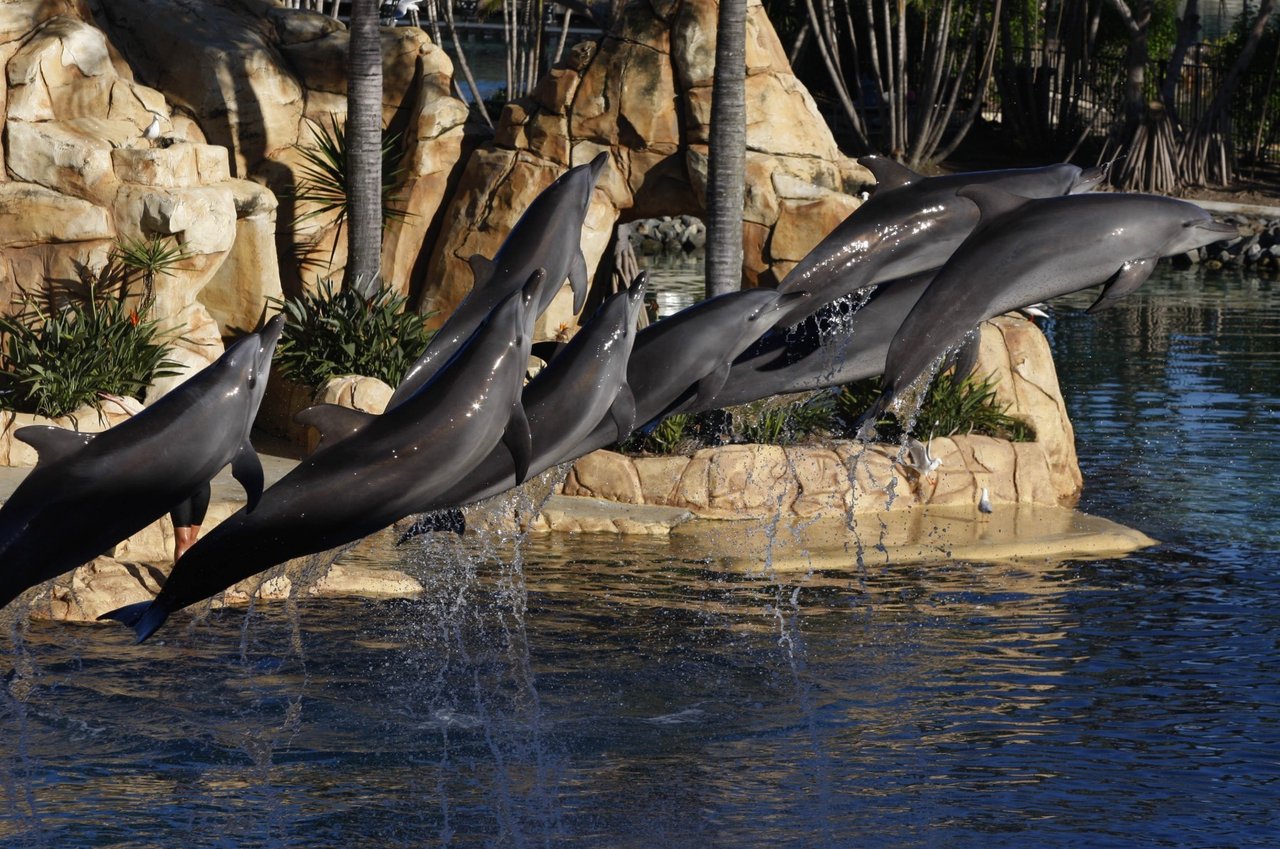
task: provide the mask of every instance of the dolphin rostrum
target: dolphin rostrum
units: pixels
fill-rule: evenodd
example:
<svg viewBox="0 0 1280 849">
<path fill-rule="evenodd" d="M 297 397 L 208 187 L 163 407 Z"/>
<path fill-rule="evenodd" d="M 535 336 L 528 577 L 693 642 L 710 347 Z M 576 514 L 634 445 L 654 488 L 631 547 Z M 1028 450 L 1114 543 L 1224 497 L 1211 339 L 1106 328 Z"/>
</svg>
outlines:
<svg viewBox="0 0 1280 849">
<path fill-rule="evenodd" d="M 877 415 L 896 403 L 904 392 L 928 374 L 944 352 L 961 342 L 982 321 L 1002 313 L 1105 282 L 1105 289 L 1089 311 L 1106 307 L 1147 280 L 1160 257 L 1180 254 L 1235 234 L 1235 227 L 1213 221 L 1207 212 L 1192 203 L 1154 195 L 1107 193 L 1028 200 L 991 186 L 970 186 L 959 192 L 980 207 L 983 222 L 948 261 L 906 316 L 888 349 L 882 396 L 867 416 Z"/>
<path fill-rule="evenodd" d="M 428 347 L 401 380 L 388 403 L 387 410 L 399 404 L 430 379 L 467 340 L 486 315 L 509 294 L 520 289 L 538 267 L 546 270 L 545 282 L 537 297 L 534 318 L 543 313 L 568 277 L 574 293 L 573 312 L 578 314 L 585 303 L 589 282 L 585 259 L 581 247 L 581 234 L 596 183 L 608 160 L 608 154 L 601 152 L 589 163 L 569 169 L 536 197 L 516 223 L 491 261 L 475 254 L 470 261 L 474 276 L 473 288 L 433 336 Z"/>
<path fill-rule="evenodd" d="M 0 510 L 0 608 L 26 589 L 87 562 L 158 519 L 207 484 L 227 463 L 246 491 L 250 510 L 260 500 L 263 482 L 262 467 L 248 437 L 265 389 L 271 359 L 283 326 L 283 316 L 276 315 L 258 332 L 249 334 L 227 349 L 220 358 L 131 418 L 97 435 L 46 426 L 20 428 L 14 436 L 38 449 L 39 461 Z"/>
<path fill-rule="evenodd" d="M 976 206 L 957 192 L 968 185 L 991 185 L 1026 197 L 1039 198 L 1087 192 L 1105 176 L 1105 166 L 1084 170 L 1067 163 L 1033 168 L 993 170 L 924 177 L 890 159 L 872 155 L 857 160 L 877 178 L 876 191 L 801 260 L 778 285 L 779 292 L 806 290 L 812 297 L 792 308 L 778 324 L 785 328 L 834 300 L 868 286 L 909 276 L 941 266 L 977 225 L 979 218 Z"/>
<path fill-rule="evenodd" d="M 241 510 L 213 529 L 180 559 L 151 606 L 131 605 L 107 615 L 134 627 L 139 641 L 146 639 L 175 611 L 207 598 L 278 563 L 353 542 L 415 512 L 435 494 L 453 486 L 503 439 L 515 461 L 517 479 L 522 477 L 530 457 L 530 435 L 519 394 L 529 355 L 535 296 L 546 276 L 539 268 L 522 289 L 510 294 L 475 331 L 473 337 L 435 378 L 400 405 L 368 420 L 350 435 L 316 451 L 265 492 L 255 511 Z"/>
</svg>

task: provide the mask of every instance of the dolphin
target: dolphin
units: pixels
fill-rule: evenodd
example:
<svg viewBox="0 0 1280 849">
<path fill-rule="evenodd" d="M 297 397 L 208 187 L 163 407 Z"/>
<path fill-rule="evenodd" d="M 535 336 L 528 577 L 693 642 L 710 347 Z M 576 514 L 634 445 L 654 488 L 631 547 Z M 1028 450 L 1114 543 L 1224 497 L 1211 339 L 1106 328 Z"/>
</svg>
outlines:
<svg viewBox="0 0 1280 849">
<path fill-rule="evenodd" d="M 781 332 L 776 328 L 757 346 L 746 352 L 731 365 L 727 379 L 717 392 L 700 400 L 691 399 L 680 408 L 680 412 L 698 412 L 748 403 L 771 396 L 823 389 L 877 376 L 883 373 L 889 345 L 906 316 L 938 272 L 934 269 L 877 288 L 862 305 L 853 307 L 851 312 L 834 309 L 845 305 L 840 302 L 830 304 L 816 316 L 807 317 L 802 323 L 806 332 Z M 820 330 L 812 326 L 820 319 L 829 321 L 828 326 Z"/>
<path fill-rule="evenodd" d="M 581 234 L 595 185 L 608 160 L 608 154 L 601 152 L 589 163 L 571 168 L 540 193 L 520 217 L 491 261 L 474 254 L 470 260 L 474 278 L 473 288 L 433 336 L 427 348 L 402 379 L 388 403 L 388 410 L 404 401 L 429 380 L 468 339 L 485 316 L 510 293 L 521 289 L 535 269 L 545 269 L 545 282 L 537 297 L 535 318 L 545 310 L 568 277 L 574 293 L 573 312 L 579 314 L 585 302 L 589 283 L 585 259 L 581 249 Z"/>
<path fill-rule="evenodd" d="M 627 381 L 635 400 L 637 425 L 645 425 L 691 399 L 709 399 L 719 392 L 729 374 L 731 363 L 762 335 L 772 328 L 786 309 L 808 295 L 802 292 L 781 293 L 771 289 L 756 288 L 727 293 L 694 304 L 639 331 L 627 366 Z M 557 463 L 567 462 L 620 440 L 613 422 L 605 421 L 596 426 L 585 439 L 559 457 Z"/>
<path fill-rule="evenodd" d="M 883 381 L 883 394 L 867 415 L 877 415 L 897 403 L 904 392 L 931 372 L 934 363 L 949 349 L 962 341 L 982 321 L 1002 313 L 1105 282 L 1105 287 L 1089 312 L 1107 307 L 1145 282 L 1161 257 L 1179 254 L 1225 238 L 1235 227 L 1213 221 L 1207 212 L 1192 203 L 1154 195 L 1112 193 L 1028 199 L 989 186 L 970 186 L 959 191 L 981 209 L 982 222 L 945 265 L 906 316 L 888 348 Z"/>
<path fill-rule="evenodd" d="M 536 295 L 545 281 L 541 268 L 530 277 L 524 288 L 509 295 L 474 332 L 473 337 L 435 378 L 400 405 L 379 416 L 371 416 L 354 433 L 315 452 L 264 493 L 255 511 L 240 510 L 201 539 L 179 560 L 157 597 L 149 604 L 127 606 L 105 615 L 134 627 L 139 642 L 151 635 L 171 614 L 284 561 L 350 543 L 415 512 L 435 494 L 453 486 L 504 439 L 515 462 L 517 479 L 522 479 L 531 451 L 528 425 L 519 397 L 529 354 Z"/>
<path fill-rule="evenodd" d="M 87 562 L 158 519 L 209 482 L 227 463 L 246 492 L 250 510 L 258 503 L 263 487 L 263 469 L 248 437 L 265 389 L 270 362 L 285 319 L 277 314 L 260 331 L 246 335 L 224 352 L 220 358 L 131 418 L 97 435 L 48 426 L 23 427 L 14 436 L 38 449 L 39 461 L 0 510 L 0 608 L 25 590 Z"/>
<path fill-rule="evenodd" d="M 868 286 L 910 276 L 943 265 L 979 222 L 978 209 L 958 191 L 969 185 L 991 185 L 1025 197 L 1040 198 L 1088 192 L 1106 176 L 1105 165 L 1085 170 L 1068 164 L 974 172 L 924 177 L 886 157 L 868 156 L 857 160 L 877 178 L 876 191 L 801 260 L 779 284 L 779 292 L 806 290 L 812 297 L 796 305 L 778 324 L 787 327 L 834 300 Z"/>
<path fill-rule="evenodd" d="M 528 472 L 531 477 L 563 461 L 559 458 L 576 446 L 606 417 L 615 426 L 618 441 L 628 436 L 635 424 L 635 400 L 626 381 L 627 364 L 636 336 L 637 319 L 643 307 L 643 295 L 647 282 L 647 272 L 640 272 L 628 289 L 609 297 L 574 337 L 525 387 L 520 398 L 529 423 L 533 453 Z M 429 530 L 465 531 L 465 520 L 455 508 L 497 495 L 518 485 L 513 460 L 505 446 L 499 445 L 457 484 L 420 505 L 420 512 L 450 511 L 420 520 L 402 538 L 400 542 Z"/>
</svg>

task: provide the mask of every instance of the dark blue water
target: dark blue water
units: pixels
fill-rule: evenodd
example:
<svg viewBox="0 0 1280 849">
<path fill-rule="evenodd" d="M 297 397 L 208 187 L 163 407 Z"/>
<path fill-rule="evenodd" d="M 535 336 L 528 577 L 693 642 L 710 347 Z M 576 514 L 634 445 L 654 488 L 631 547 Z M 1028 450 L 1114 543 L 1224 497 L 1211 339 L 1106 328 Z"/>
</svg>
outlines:
<svg viewBox="0 0 1280 849">
<path fill-rule="evenodd" d="M 1280 558 L 1277 554 L 1280 322 L 1272 282 L 1168 273 L 1115 310 L 1092 318 L 1059 310 L 1049 327 L 1087 481 L 1082 508 L 1143 529 L 1163 544 L 1123 560 L 1020 564 L 946 563 L 821 569 L 804 575 L 735 572 L 722 557 L 742 553 L 730 529 L 713 551 L 674 541 L 559 536 L 522 542 L 436 540 L 402 564 L 428 585 L 421 602 L 308 602 L 176 619 L 160 641 L 135 648 L 121 629 L 33 623 L 6 641 L 5 666 L 18 669 L 0 701 L 0 846 L 455 847 L 1242 847 L 1280 844 Z"/>
</svg>

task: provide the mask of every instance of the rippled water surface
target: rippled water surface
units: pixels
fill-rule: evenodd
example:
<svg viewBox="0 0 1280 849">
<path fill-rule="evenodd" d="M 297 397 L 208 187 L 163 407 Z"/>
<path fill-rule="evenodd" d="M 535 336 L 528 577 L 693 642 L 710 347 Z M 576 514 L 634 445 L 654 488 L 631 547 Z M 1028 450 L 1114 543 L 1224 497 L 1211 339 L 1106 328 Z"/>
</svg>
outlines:
<svg viewBox="0 0 1280 849">
<path fill-rule="evenodd" d="M 3 665 L 16 668 L 0 703 L 0 846 L 415 847 L 419 846 L 676 847 L 1246 847 L 1280 843 L 1280 559 L 1277 555 L 1280 327 L 1273 282 L 1169 272 L 1115 309 L 1093 318 L 1059 309 L 1048 328 L 1076 430 L 1087 487 L 1082 507 L 1142 529 L 1164 543 L 1124 560 L 1067 563 L 878 565 L 781 574 L 728 566 L 739 545 L 730 527 L 715 545 L 592 537 L 481 541 L 437 538 L 402 563 L 428 586 L 416 602 L 308 602 L 177 618 L 158 640 L 136 648 L 121 629 L 35 623 L 7 636 Z"/>
</svg>

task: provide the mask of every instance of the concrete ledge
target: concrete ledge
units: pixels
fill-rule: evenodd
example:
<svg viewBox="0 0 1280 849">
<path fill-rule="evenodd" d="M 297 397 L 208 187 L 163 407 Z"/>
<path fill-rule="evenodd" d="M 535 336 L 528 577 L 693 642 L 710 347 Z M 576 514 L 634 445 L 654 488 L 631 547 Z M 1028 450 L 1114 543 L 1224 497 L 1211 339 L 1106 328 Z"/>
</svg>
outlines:
<svg viewBox="0 0 1280 849">
<path fill-rule="evenodd" d="M 677 527 L 672 536 L 700 540 L 709 552 L 739 551 L 751 552 L 751 556 L 721 555 L 719 559 L 733 567 L 754 570 L 765 564 L 778 571 L 805 571 L 817 568 L 848 568 L 856 563 L 860 547 L 865 565 L 967 560 L 986 562 L 1027 559 L 1046 560 L 1119 557 L 1159 543 L 1147 535 L 1117 523 L 1068 508 L 1033 505 L 1009 505 L 987 515 L 968 507 L 915 507 L 910 510 L 851 516 L 848 521 L 825 519 L 790 526 L 758 521 L 732 523 L 733 546 L 724 545 L 725 523 L 698 520 Z"/>
</svg>

